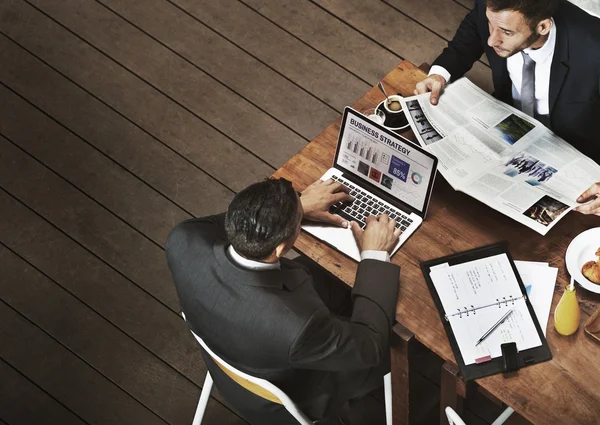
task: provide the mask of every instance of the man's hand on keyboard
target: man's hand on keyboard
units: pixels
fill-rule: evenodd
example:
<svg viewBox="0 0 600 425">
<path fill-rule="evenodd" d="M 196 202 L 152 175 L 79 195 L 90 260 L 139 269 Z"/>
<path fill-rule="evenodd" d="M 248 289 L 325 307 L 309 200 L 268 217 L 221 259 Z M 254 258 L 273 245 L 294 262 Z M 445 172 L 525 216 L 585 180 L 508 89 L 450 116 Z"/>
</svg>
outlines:
<svg viewBox="0 0 600 425">
<path fill-rule="evenodd" d="M 366 220 L 366 226 L 364 231 L 357 222 L 351 222 L 351 228 L 358 245 L 361 252 L 367 250 L 386 251 L 390 254 L 397 243 L 401 233 L 401 228 L 395 228 L 396 222 L 389 218 L 387 214 L 383 214 L 379 216 L 369 216 Z"/>
<path fill-rule="evenodd" d="M 349 189 L 343 185 L 330 179 L 325 181 L 318 180 L 306 188 L 302 193 L 300 198 L 304 211 L 304 218 L 315 221 L 325 222 L 343 227 L 348 227 L 348 221 L 342 217 L 330 213 L 329 208 L 333 205 L 341 201 L 352 201 L 354 198 L 348 194 Z"/>
</svg>

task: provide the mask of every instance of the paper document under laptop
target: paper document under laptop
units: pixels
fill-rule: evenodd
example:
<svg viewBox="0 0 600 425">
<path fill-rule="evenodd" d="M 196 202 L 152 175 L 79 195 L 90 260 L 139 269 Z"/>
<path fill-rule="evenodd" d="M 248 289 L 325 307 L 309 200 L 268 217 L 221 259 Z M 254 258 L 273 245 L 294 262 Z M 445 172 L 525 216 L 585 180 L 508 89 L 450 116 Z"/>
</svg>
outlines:
<svg viewBox="0 0 600 425">
<path fill-rule="evenodd" d="M 365 206 L 365 215 L 378 215 L 382 213 L 397 216 L 396 221 L 404 214 L 406 226 L 392 255 L 419 226 L 425 217 L 430 198 L 437 167 L 437 159 L 431 154 L 399 135 L 368 119 L 356 111 L 347 107 L 344 112 L 333 165 L 320 179 L 325 180 L 331 178 L 338 179 L 356 187 L 358 191 L 366 191 L 369 197 L 368 201 L 379 205 L 377 211 L 371 211 Z M 360 261 L 360 253 L 351 230 L 324 224 L 308 222 L 302 228 L 355 260 Z M 350 213 L 359 213 L 363 209 L 347 207 Z M 355 196 L 356 208 L 360 204 Z"/>
</svg>

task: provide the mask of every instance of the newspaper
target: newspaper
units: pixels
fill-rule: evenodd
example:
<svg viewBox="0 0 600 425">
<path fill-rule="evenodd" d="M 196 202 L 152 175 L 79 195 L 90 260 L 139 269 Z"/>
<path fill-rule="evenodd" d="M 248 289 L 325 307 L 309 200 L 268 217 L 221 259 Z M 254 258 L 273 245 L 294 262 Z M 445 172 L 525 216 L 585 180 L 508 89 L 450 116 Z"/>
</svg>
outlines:
<svg viewBox="0 0 600 425">
<path fill-rule="evenodd" d="M 553 133 L 537 120 L 487 94 L 464 77 L 447 86 L 437 105 L 430 105 L 429 93 L 402 99 L 403 108 L 419 143 L 426 149 L 438 157 L 438 169 L 454 189 L 464 192 L 502 213 L 544 235 L 577 204 L 576 199 L 592 184 L 600 181 L 600 166 Z"/>
</svg>

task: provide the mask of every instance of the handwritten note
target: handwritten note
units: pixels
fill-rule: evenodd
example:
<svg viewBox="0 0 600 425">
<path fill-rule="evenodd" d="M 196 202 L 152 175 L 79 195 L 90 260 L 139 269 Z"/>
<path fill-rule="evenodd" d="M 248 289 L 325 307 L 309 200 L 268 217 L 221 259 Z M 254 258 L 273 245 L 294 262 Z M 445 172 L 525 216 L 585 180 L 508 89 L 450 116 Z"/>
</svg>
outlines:
<svg viewBox="0 0 600 425">
<path fill-rule="evenodd" d="M 528 309 L 517 280 L 507 256 L 501 254 L 494 256 L 443 268 L 432 269 L 430 275 L 439 296 L 466 365 L 477 363 L 501 356 L 501 344 L 507 342 L 516 342 L 519 351 L 540 346 L 541 341 L 535 327 L 535 323 Z M 501 318 L 509 308 L 515 309 L 507 320 L 502 324 L 482 343 L 476 347 L 477 340 Z"/>
</svg>

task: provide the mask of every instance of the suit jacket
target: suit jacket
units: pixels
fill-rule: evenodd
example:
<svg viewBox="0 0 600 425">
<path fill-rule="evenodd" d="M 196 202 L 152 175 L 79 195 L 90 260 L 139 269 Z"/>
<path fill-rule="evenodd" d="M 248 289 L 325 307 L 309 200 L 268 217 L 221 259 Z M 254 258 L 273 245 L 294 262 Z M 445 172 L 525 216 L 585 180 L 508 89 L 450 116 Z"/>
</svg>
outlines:
<svg viewBox="0 0 600 425">
<path fill-rule="evenodd" d="M 189 220 L 178 225 L 169 236 L 166 248 L 167 257 L 183 311 L 190 327 L 220 356 L 244 372 L 267 379 L 282 389 L 312 418 L 321 418 L 339 410 L 345 401 L 344 394 L 350 394 L 352 388 L 362 384 L 369 369 L 380 364 L 388 352 L 391 326 L 394 322 L 399 282 L 399 267 L 393 264 L 374 260 L 360 261 L 353 291 L 353 312 L 350 319 L 332 315 L 315 291 L 311 274 L 303 265 L 282 258 L 280 270 L 253 271 L 239 267 L 228 255 L 222 215 Z M 250 411 L 262 401 L 239 392 L 205 354 L 208 368 L 222 394 L 233 406 Z M 273 409 L 266 404 L 260 408 Z"/>
<path fill-rule="evenodd" d="M 563 1 L 554 17 L 557 30 L 556 46 L 551 67 L 549 94 L 549 128 L 582 152 L 600 163 L 600 19 L 592 16 L 567 1 Z M 452 81 L 462 77 L 483 54 L 487 56 L 492 72 L 495 96 L 508 104 L 512 104 L 512 86 L 505 59 L 497 55 L 493 49 L 487 45 L 489 34 L 485 0 L 475 0 L 475 6 L 462 22 L 453 39 L 439 57 L 434 61 L 434 65 L 440 65 L 450 72 Z"/>
</svg>

